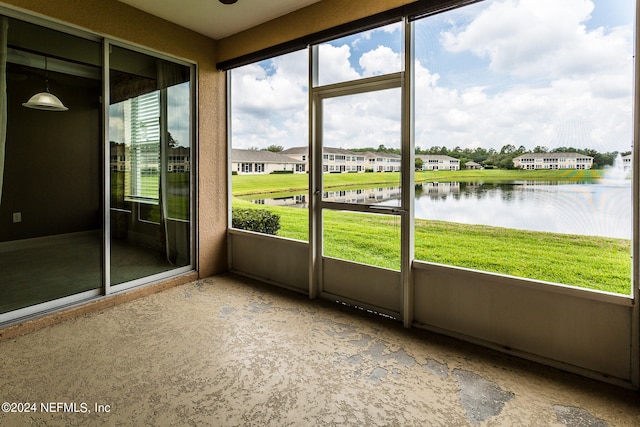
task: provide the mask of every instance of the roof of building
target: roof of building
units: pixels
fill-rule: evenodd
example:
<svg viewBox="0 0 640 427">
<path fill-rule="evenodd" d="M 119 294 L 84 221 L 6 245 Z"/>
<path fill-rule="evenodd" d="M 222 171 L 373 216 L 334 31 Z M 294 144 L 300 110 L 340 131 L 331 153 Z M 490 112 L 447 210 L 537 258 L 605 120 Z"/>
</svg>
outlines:
<svg viewBox="0 0 640 427">
<path fill-rule="evenodd" d="M 358 153 L 348 150 L 340 148 L 327 147 L 323 147 L 323 154 L 340 154 L 347 155 L 351 156 L 359 154 Z"/>
<path fill-rule="evenodd" d="M 593 159 L 593 157 L 574 152 L 556 152 L 552 153 L 529 153 L 525 154 L 516 157 L 512 160 L 520 160 L 526 158 L 532 158 L 536 159 L 539 158 L 549 158 L 553 159 L 566 158 L 584 158 Z"/>
<path fill-rule="evenodd" d="M 233 162 L 272 163 L 304 164 L 305 162 L 290 157 L 285 154 L 262 150 L 232 149 L 231 157 Z"/>
<path fill-rule="evenodd" d="M 365 152 L 359 151 L 351 151 L 346 149 L 330 147 L 323 147 L 323 154 L 337 154 L 351 156 L 362 156 L 370 158 L 376 157 L 381 158 L 392 158 L 397 159 L 401 157 L 399 154 L 382 152 L 373 152 L 369 151 Z M 308 147 L 293 147 L 282 151 L 282 154 L 289 155 L 308 154 Z"/>
<path fill-rule="evenodd" d="M 478 163 L 473 161 L 469 161 L 465 163 L 468 166 L 480 166 L 482 165 Z"/>
<path fill-rule="evenodd" d="M 330 147 L 323 147 L 323 154 L 340 154 L 347 155 L 351 156 L 364 155 L 364 153 L 351 151 L 346 149 Z M 282 151 L 282 154 L 290 155 L 305 154 L 305 156 L 308 152 L 308 147 L 292 147 Z"/>
<path fill-rule="evenodd" d="M 454 161 L 458 162 L 460 160 L 453 157 L 447 155 L 427 154 L 420 154 L 415 156 L 418 157 L 424 160 L 441 160 Z"/>
<path fill-rule="evenodd" d="M 288 155 L 295 154 L 308 154 L 308 147 L 293 147 L 284 150 L 280 153 Z"/>
<path fill-rule="evenodd" d="M 359 153 L 365 155 L 366 157 L 385 158 L 392 158 L 397 159 L 401 158 L 401 155 L 393 153 L 379 152 L 366 152 L 362 153 Z"/>
<path fill-rule="evenodd" d="M 190 154 L 190 147 L 177 146 L 175 147 L 169 147 L 168 150 L 168 154 L 171 155 L 186 155 Z"/>
</svg>

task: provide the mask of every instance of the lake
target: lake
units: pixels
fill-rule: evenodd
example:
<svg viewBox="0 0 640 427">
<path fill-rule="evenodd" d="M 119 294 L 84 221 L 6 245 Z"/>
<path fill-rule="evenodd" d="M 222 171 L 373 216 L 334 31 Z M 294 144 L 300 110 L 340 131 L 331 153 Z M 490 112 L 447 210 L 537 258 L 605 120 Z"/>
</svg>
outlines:
<svg viewBox="0 0 640 427">
<path fill-rule="evenodd" d="M 526 230 L 630 239 L 632 235 L 632 208 L 631 185 L 629 181 L 624 183 L 579 183 L 515 182 L 504 184 L 453 183 L 450 187 L 442 189 L 439 182 L 435 191 L 427 184 L 420 197 L 416 191 L 415 214 L 416 218 L 472 224 L 478 224 Z"/>
<path fill-rule="evenodd" d="M 477 224 L 525 230 L 631 239 L 632 235 L 632 205 L 631 180 L 612 180 L 603 179 L 591 182 L 533 181 L 518 181 L 495 183 L 469 182 L 435 182 L 416 185 L 415 214 L 416 219 L 437 220 L 467 224 Z M 324 200 L 354 203 L 362 203 L 399 206 L 400 187 L 377 187 L 360 189 L 341 189 L 324 192 Z M 257 204 L 299 207 L 307 207 L 307 194 L 299 194 L 280 198 L 251 200 Z"/>
</svg>

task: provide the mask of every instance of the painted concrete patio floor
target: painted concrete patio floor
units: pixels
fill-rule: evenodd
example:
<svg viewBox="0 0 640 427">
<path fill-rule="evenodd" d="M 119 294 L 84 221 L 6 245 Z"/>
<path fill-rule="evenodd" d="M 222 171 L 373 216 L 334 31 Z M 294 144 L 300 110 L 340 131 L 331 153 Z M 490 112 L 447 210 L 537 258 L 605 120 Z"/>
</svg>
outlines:
<svg viewBox="0 0 640 427">
<path fill-rule="evenodd" d="M 0 425 L 93 425 L 328 426 L 336 425 L 379 426 L 640 426 L 640 394 L 562 372 L 423 331 L 403 329 L 398 323 L 373 317 L 326 302 L 318 301 L 233 276 L 227 275 L 200 280 L 44 329 L 0 343 L 0 401 L 17 403 L 11 409 L 32 410 L 28 413 L 0 412 Z"/>
</svg>

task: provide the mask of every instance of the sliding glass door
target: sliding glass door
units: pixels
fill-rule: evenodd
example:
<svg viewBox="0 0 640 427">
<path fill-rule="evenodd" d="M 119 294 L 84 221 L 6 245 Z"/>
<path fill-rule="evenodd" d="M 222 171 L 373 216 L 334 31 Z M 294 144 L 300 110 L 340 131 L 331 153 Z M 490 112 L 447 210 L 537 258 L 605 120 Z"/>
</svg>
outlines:
<svg viewBox="0 0 640 427">
<path fill-rule="evenodd" d="M 54 300 L 59 304 L 69 303 L 69 298 L 85 298 L 98 295 L 102 286 L 102 210 L 101 135 L 102 47 L 100 42 L 71 35 L 8 17 L 0 17 L 0 143 L 0 323 L 13 311 L 16 317 L 30 314 L 36 306 L 41 310 L 48 309 Z M 64 111 L 47 110 L 40 104 L 27 101 L 42 92 L 55 95 L 68 110 Z"/>
<path fill-rule="evenodd" d="M 141 53 L 82 32 L 74 35 L 20 19 L 0 15 L 0 324 L 192 270 L 192 140 L 194 67 L 150 53 Z"/>
<path fill-rule="evenodd" d="M 110 286 L 133 281 L 190 264 L 190 133 L 190 67 L 177 64 L 117 46 L 111 46 L 109 59 L 110 69 L 109 137 L 110 163 L 110 236 Z"/>
</svg>

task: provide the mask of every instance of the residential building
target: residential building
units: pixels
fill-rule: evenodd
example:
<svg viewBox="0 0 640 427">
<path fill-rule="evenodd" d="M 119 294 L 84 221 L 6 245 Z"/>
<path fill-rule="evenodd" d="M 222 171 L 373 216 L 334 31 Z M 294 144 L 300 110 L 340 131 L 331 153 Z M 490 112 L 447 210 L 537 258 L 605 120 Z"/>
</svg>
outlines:
<svg viewBox="0 0 640 427">
<path fill-rule="evenodd" d="M 323 147 L 323 171 L 326 173 L 363 172 L 367 164 L 366 159 L 363 153 L 358 153 L 343 149 L 330 147 Z M 305 162 L 307 170 L 309 166 L 308 148 L 304 147 L 293 147 L 282 151 L 282 153 L 295 158 L 300 161 Z"/>
<path fill-rule="evenodd" d="M 624 171 L 628 171 L 632 169 L 632 154 L 627 154 L 629 155 L 622 156 L 622 166 Z"/>
<path fill-rule="evenodd" d="M 190 172 L 191 156 L 190 151 L 188 147 L 176 146 L 178 147 L 169 147 L 167 151 L 168 159 L 167 161 L 168 165 L 168 172 L 179 173 Z"/>
<path fill-rule="evenodd" d="M 282 153 L 263 150 L 255 150 L 233 149 L 231 155 L 231 170 L 238 175 L 257 174 L 286 173 L 305 173 L 307 170 L 305 162 L 294 158 Z"/>
<path fill-rule="evenodd" d="M 482 169 L 482 165 L 478 163 L 473 161 L 470 161 L 465 164 L 466 169 L 471 170 Z"/>
<path fill-rule="evenodd" d="M 377 152 L 365 152 L 365 156 L 367 163 L 367 169 L 372 170 L 375 172 L 397 172 L 401 171 L 401 156 L 393 153 Z"/>
<path fill-rule="evenodd" d="M 363 172 L 369 171 L 374 172 L 385 172 L 400 171 L 400 156 L 392 153 L 374 152 L 360 152 L 331 147 L 323 147 L 323 172 L 328 173 Z M 308 149 L 305 147 L 294 147 L 282 151 L 282 153 L 307 163 L 307 171 L 308 169 Z"/>
<path fill-rule="evenodd" d="M 513 158 L 514 167 L 527 170 L 542 169 L 578 169 L 580 170 L 591 169 L 593 162 L 593 157 L 573 152 L 557 152 L 553 153 L 529 153 Z"/>
<path fill-rule="evenodd" d="M 186 147 L 167 147 L 167 171 L 173 173 L 186 172 L 190 172 L 190 150 Z M 110 148 L 111 157 L 110 158 L 110 167 L 111 171 L 129 171 L 131 167 L 131 148 L 123 143 L 113 143 Z M 158 165 L 158 161 L 156 160 L 151 163 L 144 165 L 147 170 L 151 168 L 157 171 Z M 159 153 L 154 153 L 154 157 L 159 158 Z"/>
<path fill-rule="evenodd" d="M 444 155 L 431 155 L 433 154 L 424 155 L 416 155 L 416 157 L 422 159 L 423 163 L 422 170 L 460 170 L 460 163 L 459 159 L 454 158 L 450 156 Z"/>
</svg>

